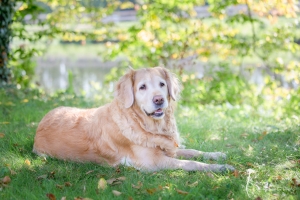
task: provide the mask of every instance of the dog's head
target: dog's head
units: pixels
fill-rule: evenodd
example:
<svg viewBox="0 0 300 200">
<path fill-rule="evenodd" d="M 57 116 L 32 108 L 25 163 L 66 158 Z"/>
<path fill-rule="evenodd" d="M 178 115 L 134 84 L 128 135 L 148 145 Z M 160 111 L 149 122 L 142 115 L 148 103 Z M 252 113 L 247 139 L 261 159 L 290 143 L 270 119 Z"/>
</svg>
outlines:
<svg viewBox="0 0 300 200">
<path fill-rule="evenodd" d="M 161 119 L 165 116 L 165 111 L 168 107 L 170 103 L 171 99 L 175 101 L 178 99 L 180 91 L 180 85 L 178 79 L 171 73 L 166 69 L 162 67 L 154 67 L 156 68 L 151 68 L 136 70 L 131 69 L 130 71 L 121 78 L 117 84 L 116 91 L 116 98 L 123 103 L 125 108 L 129 108 L 135 104 L 140 108 L 142 112 L 146 114 L 146 115 L 155 119 Z"/>
</svg>

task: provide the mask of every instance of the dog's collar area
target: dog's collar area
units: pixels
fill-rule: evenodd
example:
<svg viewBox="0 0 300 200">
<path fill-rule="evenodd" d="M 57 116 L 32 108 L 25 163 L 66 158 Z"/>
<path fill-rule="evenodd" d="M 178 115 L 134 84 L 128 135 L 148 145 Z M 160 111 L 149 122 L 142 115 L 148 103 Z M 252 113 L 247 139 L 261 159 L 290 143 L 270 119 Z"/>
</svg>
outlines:
<svg viewBox="0 0 300 200">
<path fill-rule="evenodd" d="M 145 109 L 144 111 L 146 115 L 154 118 L 158 118 L 164 115 L 164 113 L 163 109 L 160 108 L 156 110 L 152 113 L 148 113 Z"/>
</svg>

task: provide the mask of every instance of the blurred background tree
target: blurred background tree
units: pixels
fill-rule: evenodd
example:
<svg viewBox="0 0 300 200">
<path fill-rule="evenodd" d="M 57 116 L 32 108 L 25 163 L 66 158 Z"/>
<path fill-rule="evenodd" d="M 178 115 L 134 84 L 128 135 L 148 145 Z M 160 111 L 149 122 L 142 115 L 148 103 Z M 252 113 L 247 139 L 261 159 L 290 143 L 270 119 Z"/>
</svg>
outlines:
<svg viewBox="0 0 300 200">
<path fill-rule="evenodd" d="M 14 11 L 14 1 L 4 0 L 0 2 L 0 23 L 1 21 L 0 28 L 0 86 L 7 83 L 9 81 L 10 73 L 8 66 L 9 47 L 10 41 L 12 37 L 11 30 L 12 19 Z"/>
<path fill-rule="evenodd" d="M 6 19 L 7 25 L 2 22 L 2 27 L 11 27 L 12 33 L 1 37 L 1 48 L 5 47 L 5 51 L 10 61 L 8 67 L 1 67 L 9 75 L 5 78 L 0 77 L 2 82 L 10 81 L 24 87 L 29 87 L 34 71 L 34 57 L 42 54 L 44 50 L 37 45 L 31 45 L 44 43 L 48 47 L 53 39 L 60 38 L 62 42 L 77 42 L 81 44 L 93 42 L 104 47 L 101 56 L 107 60 L 119 58 L 124 58 L 123 64 L 114 69 L 106 76 L 106 81 L 110 82 L 118 78 L 129 65 L 135 68 L 163 65 L 179 74 L 184 87 L 182 98 L 184 104 L 200 108 L 204 105 L 220 105 L 230 108 L 243 105 L 266 111 L 278 112 L 300 112 L 300 107 L 298 97 L 300 92 L 299 85 L 299 41 L 300 35 L 298 10 L 300 1 L 292 0 L 281 1 L 271 0 L 256 1 L 252 0 L 191 0 L 187 1 L 169 0 L 139 0 L 125 1 L 85 0 L 79 1 L 53 0 L 47 1 L 21 0 L 10 3 L 10 15 L 1 12 L 1 19 Z M 131 9 L 136 11 L 137 15 L 136 21 L 124 24 L 105 20 L 117 10 Z M 11 38 L 21 43 L 10 51 L 6 47 Z M 285 109 L 278 109 L 274 111 L 274 105 Z M 2 5 L 7 1 L 2 1 L 1 9 L 5 9 Z M 14 24 L 11 25 L 11 16 Z M 2 56 L 2 61 L 6 61 Z"/>
</svg>

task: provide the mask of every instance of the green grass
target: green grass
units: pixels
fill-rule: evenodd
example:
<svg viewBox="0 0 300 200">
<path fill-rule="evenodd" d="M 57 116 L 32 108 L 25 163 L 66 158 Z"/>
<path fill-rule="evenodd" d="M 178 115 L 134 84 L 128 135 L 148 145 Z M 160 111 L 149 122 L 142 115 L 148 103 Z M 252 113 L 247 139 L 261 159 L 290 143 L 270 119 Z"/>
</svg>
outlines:
<svg viewBox="0 0 300 200">
<path fill-rule="evenodd" d="M 185 172 L 181 170 L 169 170 L 152 173 L 141 172 L 132 168 L 122 166 L 115 168 L 88 163 L 75 163 L 49 158 L 45 160 L 32 153 L 33 140 L 38 123 L 47 112 L 57 106 L 64 105 L 82 107 L 93 107 L 98 106 L 100 102 L 87 101 L 81 98 L 70 95 L 58 95 L 54 97 L 48 97 L 37 93 L 14 90 L 0 91 L 0 179 L 6 176 L 11 177 L 11 182 L 7 184 L 0 183 L 0 199 L 48 199 L 52 195 L 59 199 L 73 199 L 78 197 L 94 199 L 226 199 L 254 199 L 258 197 L 265 199 L 300 199 L 300 186 L 294 186 L 300 183 L 300 133 L 299 118 L 295 116 L 282 119 L 268 119 L 257 116 L 250 117 L 241 111 L 236 115 L 219 111 L 213 108 L 209 108 L 199 111 L 186 107 L 178 107 L 177 116 L 178 126 L 187 147 L 208 151 L 222 151 L 227 153 L 228 159 L 222 162 L 235 166 L 238 173 L 232 174 L 218 174 L 198 172 Z M 127 178 L 115 185 L 110 185 L 104 190 L 98 189 L 98 182 L 102 177 L 106 180 L 120 177 Z M 113 190 L 121 192 L 121 196 L 114 196 Z M 255 171 L 249 176 L 247 172 L 248 168 Z M 204 161 L 210 163 L 216 163 L 212 161 Z M 136 189 L 132 185 L 139 186 Z"/>
</svg>

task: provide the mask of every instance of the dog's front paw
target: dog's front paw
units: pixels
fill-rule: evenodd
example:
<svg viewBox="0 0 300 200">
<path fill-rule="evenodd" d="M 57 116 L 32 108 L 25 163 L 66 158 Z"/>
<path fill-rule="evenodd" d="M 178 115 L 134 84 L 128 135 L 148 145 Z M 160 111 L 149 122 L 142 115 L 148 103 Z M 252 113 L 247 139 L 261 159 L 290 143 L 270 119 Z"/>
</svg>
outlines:
<svg viewBox="0 0 300 200">
<path fill-rule="evenodd" d="M 161 149 L 161 150 L 166 151 L 175 152 L 176 154 L 176 149 L 177 151 L 179 145 L 177 141 L 174 138 L 170 137 L 165 137 L 164 140 L 160 141 L 161 142 L 157 145 L 155 145 Z"/>
<path fill-rule="evenodd" d="M 225 160 L 226 158 L 226 154 L 225 154 L 221 152 L 206 152 L 203 154 L 203 158 L 209 160 L 223 160 L 221 159 Z"/>
<path fill-rule="evenodd" d="M 172 158 L 176 157 L 176 149 L 171 149 L 173 150 L 166 150 L 164 151 L 165 155 L 169 157 L 174 157 Z"/>
</svg>

